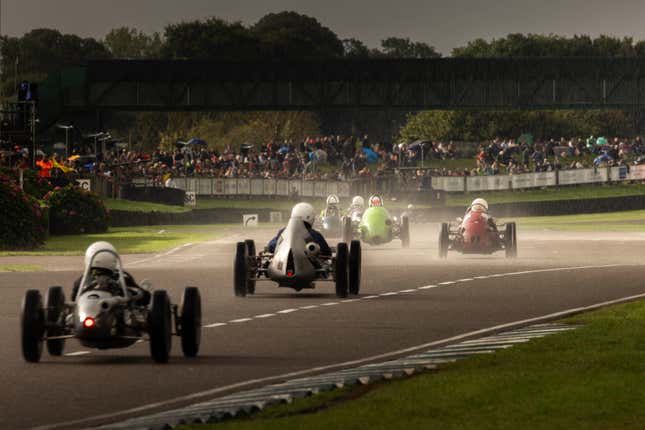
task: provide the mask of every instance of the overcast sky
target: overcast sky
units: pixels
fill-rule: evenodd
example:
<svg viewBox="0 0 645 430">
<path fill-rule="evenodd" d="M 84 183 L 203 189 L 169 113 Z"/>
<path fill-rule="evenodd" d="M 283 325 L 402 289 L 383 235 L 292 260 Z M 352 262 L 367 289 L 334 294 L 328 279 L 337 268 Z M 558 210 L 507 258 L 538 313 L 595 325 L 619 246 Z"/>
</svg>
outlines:
<svg viewBox="0 0 645 430">
<path fill-rule="evenodd" d="M 503 36 L 512 32 L 572 35 L 577 34 L 630 36 L 636 39 L 645 39 L 645 1 L 640 0 L 365 0 L 101 0 L 2 0 L 2 33 L 17 36 L 35 28 L 55 28 L 63 32 L 102 38 L 111 28 L 127 25 L 149 32 L 161 31 L 166 24 L 184 20 L 215 16 L 251 24 L 267 13 L 291 10 L 313 16 L 343 38 L 353 37 L 364 41 L 371 47 L 377 47 L 381 39 L 390 36 L 406 37 L 431 44 L 445 54 L 449 54 L 452 48 L 479 37 L 488 39 Z"/>
</svg>

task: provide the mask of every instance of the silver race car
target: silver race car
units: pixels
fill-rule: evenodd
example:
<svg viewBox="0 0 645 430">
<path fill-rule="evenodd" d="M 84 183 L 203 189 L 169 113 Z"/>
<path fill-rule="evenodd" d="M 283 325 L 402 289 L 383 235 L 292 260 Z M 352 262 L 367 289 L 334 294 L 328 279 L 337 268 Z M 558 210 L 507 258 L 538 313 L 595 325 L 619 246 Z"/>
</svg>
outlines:
<svg viewBox="0 0 645 430">
<path fill-rule="evenodd" d="M 266 251 L 256 254 L 254 240 L 237 243 L 234 267 L 234 285 L 235 295 L 243 297 L 255 293 L 256 282 L 265 280 L 276 282 L 279 286 L 292 288 L 297 291 L 315 288 L 315 283 L 321 281 L 334 282 L 336 295 L 342 299 L 349 294 L 358 294 L 360 289 L 361 267 L 361 246 L 359 241 L 352 241 L 349 247 L 346 243 L 338 243 L 337 247 L 332 249 L 332 255 L 322 255 L 318 244 L 313 241 L 301 218 L 292 217 L 278 240 L 274 253 Z"/>
<path fill-rule="evenodd" d="M 77 338 L 85 347 L 101 349 L 124 348 L 142 340 L 149 340 L 151 357 L 157 362 L 168 362 L 171 346 L 171 338 L 173 334 L 181 337 L 183 354 L 189 358 L 198 355 L 201 336 L 201 300 L 198 287 L 185 287 L 181 306 L 172 305 L 166 290 L 156 290 L 151 294 L 145 285 L 139 286 L 129 274 L 123 270 L 120 258 L 113 246 L 106 242 L 97 242 L 88 248 L 85 258 L 85 268 L 82 276 L 75 286 L 71 303 L 66 301 L 62 286 L 53 286 L 48 289 L 46 302 L 44 306 L 40 291 L 31 289 L 27 291 L 22 304 L 21 321 L 23 358 L 29 362 L 39 362 L 45 342 L 50 356 L 62 356 L 66 339 Z"/>
</svg>

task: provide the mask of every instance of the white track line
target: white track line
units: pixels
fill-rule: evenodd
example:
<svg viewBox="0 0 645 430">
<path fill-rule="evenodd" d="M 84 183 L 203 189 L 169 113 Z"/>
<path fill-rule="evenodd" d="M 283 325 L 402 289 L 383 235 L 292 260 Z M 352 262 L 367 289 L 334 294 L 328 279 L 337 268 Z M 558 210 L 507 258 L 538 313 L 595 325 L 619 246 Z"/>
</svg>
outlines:
<svg viewBox="0 0 645 430">
<path fill-rule="evenodd" d="M 593 310 L 607 306 L 645 298 L 645 293 L 602 302 L 582 307 L 578 307 L 536 317 L 497 325 L 464 333 L 454 336 L 398 350 L 344 362 L 316 367 L 278 375 L 248 380 L 163 401 L 128 409 L 90 417 L 38 427 L 34 429 L 45 430 L 73 426 L 100 420 L 111 419 L 122 416 L 130 415 L 169 406 L 181 402 L 186 402 L 249 386 L 313 374 L 334 369 L 349 367 L 402 355 L 431 347 L 457 342 L 471 337 L 482 336 L 499 332 L 505 330 L 559 318 Z"/>
<path fill-rule="evenodd" d="M 318 305 L 310 305 L 306 306 L 303 306 L 298 309 L 307 310 L 314 309 L 320 306 Z"/>
<path fill-rule="evenodd" d="M 241 323 L 250 321 L 253 319 L 248 317 L 246 318 L 242 318 L 231 320 L 230 319 L 229 323 Z"/>
<path fill-rule="evenodd" d="M 64 354 L 66 356 L 79 356 L 89 354 L 92 352 L 90 351 L 75 351 L 77 352 L 72 352 Z"/>
<path fill-rule="evenodd" d="M 272 317 L 277 315 L 273 313 L 269 313 L 267 314 L 263 314 L 254 316 L 254 318 L 259 319 L 267 318 Z"/>
<path fill-rule="evenodd" d="M 332 306 L 340 304 L 337 302 L 326 302 L 328 303 L 324 303 L 319 306 Z"/>
<path fill-rule="evenodd" d="M 226 323 L 213 323 L 211 324 L 204 325 L 201 327 L 208 328 L 212 328 L 216 327 L 225 326 L 228 324 Z"/>
<path fill-rule="evenodd" d="M 287 309 L 278 311 L 275 313 L 282 314 L 286 314 L 298 311 L 298 309 L 290 308 L 292 309 Z"/>
</svg>

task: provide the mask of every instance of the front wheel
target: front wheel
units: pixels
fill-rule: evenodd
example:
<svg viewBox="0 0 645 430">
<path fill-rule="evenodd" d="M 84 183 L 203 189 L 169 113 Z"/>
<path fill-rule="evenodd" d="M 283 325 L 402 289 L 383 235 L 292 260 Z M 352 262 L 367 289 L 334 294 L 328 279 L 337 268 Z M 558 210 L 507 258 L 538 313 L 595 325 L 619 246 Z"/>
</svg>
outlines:
<svg viewBox="0 0 645 430">
<path fill-rule="evenodd" d="M 38 362 L 42 355 L 43 337 L 45 330 L 45 319 L 41 293 L 37 290 L 28 290 L 25 295 L 22 305 L 21 318 L 21 340 L 22 352 L 24 359 L 28 362 Z"/>
<path fill-rule="evenodd" d="M 356 240 L 352 240 L 350 245 L 349 262 L 349 293 L 355 295 L 359 294 L 360 289 L 361 277 L 362 255 L 361 245 L 360 241 Z"/>
<path fill-rule="evenodd" d="M 347 297 L 349 288 L 349 275 L 348 271 L 349 267 L 349 251 L 346 243 L 340 242 L 337 246 L 337 251 L 335 265 L 335 277 L 336 297 L 343 298 Z"/>
<path fill-rule="evenodd" d="M 409 218 L 406 216 L 402 216 L 401 219 L 400 236 L 403 248 L 409 248 L 410 244 L 410 233 Z"/>
<path fill-rule="evenodd" d="M 149 313 L 149 324 L 150 350 L 153 360 L 158 363 L 164 363 L 168 361 L 171 348 L 171 333 L 172 329 L 171 320 L 171 310 L 169 297 L 165 290 L 156 290 L 153 295 L 152 302 L 152 307 Z"/>
<path fill-rule="evenodd" d="M 201 299 L 198 287 L 186 287 L 183 295 L 181 307 L 181 341 L 183 354 L 187 357 L 193 357 L 197 356 L 199 350 L 201 339 L 201 321 L 202 317 L 201 308 Z"/>
<path fill-rule="evenodd" d="M 64 333 L 64 321 L 60 321 L 65 309 L 65 295 L 62 287 L 58 286 L 48 288 L 46 306 L 46 333 L 47 337 L 51 337 L 62 336 Z M 47 349 L 50 355 L 55 356 L 61 356 L 63 352 L 65 344 L 65 339 L 48 339 L 46 342 Z"/>
<path fill-rule="evenodd" d="M 442 223 L 439 238 L 439 258 L 443 259 L 447 258 L 449 243 L 449 227 L 447 223 Z"/>
<path fill-rule="evenodd" d="M 247 293 L 249 280 L 247 263 L 248 261 L 248 249 L 245 242 L 238 242 L 236 248 L 236 252 L 234 264 L 234 288 L 235 296 L 241 297 L 245 297 Z"/>
</svg>

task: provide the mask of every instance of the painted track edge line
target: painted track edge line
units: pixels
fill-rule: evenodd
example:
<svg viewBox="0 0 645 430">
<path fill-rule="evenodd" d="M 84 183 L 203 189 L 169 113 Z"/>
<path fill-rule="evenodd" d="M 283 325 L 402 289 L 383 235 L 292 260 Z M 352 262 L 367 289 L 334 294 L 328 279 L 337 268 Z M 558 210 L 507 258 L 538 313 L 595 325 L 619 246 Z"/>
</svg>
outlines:
<svg viewBox="0 0 645 430">
<path fill-rule="evenodd" d="M 34 427 L 34 430 L 47 430 L 110 419 L 116 417 L 125 416 L 174 404 L 210 396 L 248 386 L 317 373 L 333 369 L 348 367 L 406 354 L 430 347 L 439 346 L 478 336 L 497 333 L 501 331 L 570 316 L 612 305 L 624 303 L 645 298 L 645 293 L 633 295 L 580 307 L 572 308 L 536 317 L 511 322 L 497 325 L 422 344 L 398 350 L 346 362 L 321 366 L 288 373 L 249 380 L 192 394 L 120 411 L 98 415 L 91 417 L 48 425 Z"/>
</svg>

